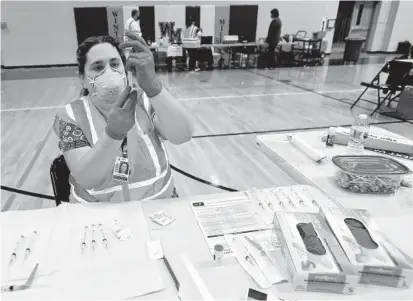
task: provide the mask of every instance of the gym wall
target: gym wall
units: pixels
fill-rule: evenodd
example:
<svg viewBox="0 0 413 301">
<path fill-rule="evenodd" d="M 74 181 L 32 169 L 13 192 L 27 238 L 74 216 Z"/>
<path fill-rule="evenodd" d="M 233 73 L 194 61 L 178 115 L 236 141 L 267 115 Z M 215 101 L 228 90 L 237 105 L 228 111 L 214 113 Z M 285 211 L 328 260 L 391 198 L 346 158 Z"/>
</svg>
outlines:
<svg viewBox="0 0 413 301">
<path fill-rule="evenodd" d="M 391 32 L 389 44 L 387 51 L 392 52 L 397 51 L 398 43 L 407 40 L 413 44 L 413 19 L 412 15 L 413 9 L 413 1 L 399 1 L 399 4 L 397 12 L 392 31 Z"/>
<path fill-rule="evenodd" d="M 228 18 L 225 22 L 222 35 L 228 34 L 230 29 L 230 5 L 258 5 L 256 20 L 251 20 L 252 27 L 256 22 L 255 39 L 266 37 L 267 32 L 270 21 L 270 10 L 278 7 L 283 24 L 282 33 L 295 33 L 299 30 L 305 30 L 310 34 L 321 29 L 323 17 L 335 18 L 339 1 L 283 1 L 269 2 L 223 1 L 201 1 L 197 0 L 189 2 L 171 0 L 169 1 L 142 1 L 136 2 L 137 6 L 127 1 L 117 1 L 105 2 L 85 1 L 81 2 L 65 1 L 36 2 L 6 1 L 1 2 L 1 20 L 7 23 L 7 29 L 2 29 L 2 62 L 6 67 L 17 66 L 26 66 L 76 64 L 75 52 L 78 46 L 78 33 L 76 27 L 74 8 L 91 7 L 119 7 L 122 16 L 116 21 L 123 25 L 130 16 L 130 11 L 135 7 L 140 7 L 141 11 L 146 8 L 149 15 L 153 5 L 153 28 L 148 28 L 149 24 L 144 30 L 154 31 L 155 37 L 159 39 L 160 33 L 158 21 L 175 21 L 175 28 L 184 28 L 186 20 L 187 6 L 200 6 L 200 25 L 206 35 L 219 36 L 221 29 L 218 20 Z M 94 29 L 97 33 L 105 30 L 103 25 Z M 151 24 L 151 17 L 146 16 L 150 20 L 145 22 Z M 108 31 L 113 30 L 108 26 Z"/>
</svg>

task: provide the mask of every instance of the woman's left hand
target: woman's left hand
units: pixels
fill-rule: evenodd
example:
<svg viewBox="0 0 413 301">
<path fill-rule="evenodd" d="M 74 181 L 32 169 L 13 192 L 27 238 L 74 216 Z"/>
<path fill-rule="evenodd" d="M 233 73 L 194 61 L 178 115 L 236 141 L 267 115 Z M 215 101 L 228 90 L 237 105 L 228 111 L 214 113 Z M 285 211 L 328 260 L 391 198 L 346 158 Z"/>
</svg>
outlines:
<svg viewBox="0 0 413 301">
<path fill-rule="evenodd" d="M 146 93 L 149 98 L 153 97 L 157 95 L 161 92 L 162 88 L 162 84 L 158 79 L 155 73 L 155 65 L 153 55 L 150 49 L 146 43 L 143 38 L 138 35 L 131 32 L 126 32 L 125 35 L 132 40 L 124 41 L 120 46 L 121 49 L 132 48 L 133 50 L 127 59 L 126 66 L 125 66 L 127 71 L 133 71 L 134 75 L 136 75 L 139 85 L 142 89 Z"/>
</svg>

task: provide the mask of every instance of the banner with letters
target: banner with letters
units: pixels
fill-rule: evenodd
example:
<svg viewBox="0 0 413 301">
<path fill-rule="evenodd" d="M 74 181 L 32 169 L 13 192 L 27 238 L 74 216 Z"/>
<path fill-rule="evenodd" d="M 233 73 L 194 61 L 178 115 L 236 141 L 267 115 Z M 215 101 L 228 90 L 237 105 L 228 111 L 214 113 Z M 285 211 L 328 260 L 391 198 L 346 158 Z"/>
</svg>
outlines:
<svg viewBox="0 0 413 301">
<path fill-rule="evenodd" d="M 122 6 L 118 6 L 116 7 L 107 7 L 108 32 L 109 35 L 115 38 L 118 42 L 122 42 L 124 38 L 124 21 L 123 10 Z"/>
</svg>

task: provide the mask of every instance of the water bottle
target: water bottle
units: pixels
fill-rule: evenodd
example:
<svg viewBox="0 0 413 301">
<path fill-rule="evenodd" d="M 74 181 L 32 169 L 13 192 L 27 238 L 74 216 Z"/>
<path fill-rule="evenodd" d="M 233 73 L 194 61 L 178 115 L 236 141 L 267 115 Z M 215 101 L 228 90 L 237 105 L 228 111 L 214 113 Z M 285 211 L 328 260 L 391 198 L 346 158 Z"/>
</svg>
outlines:
<svg viewBox="0 0 413 301">
<path fill-rule="evenodd" d="M 364 155 L 364 141 L 368 138 L 368 134 L 370 129 L 370 124 L 369 126 L 367 115 L 361 113 L 351 128 L 348 145 L 347 146 L 347 153 L 351 155 Z"/>
</svg>

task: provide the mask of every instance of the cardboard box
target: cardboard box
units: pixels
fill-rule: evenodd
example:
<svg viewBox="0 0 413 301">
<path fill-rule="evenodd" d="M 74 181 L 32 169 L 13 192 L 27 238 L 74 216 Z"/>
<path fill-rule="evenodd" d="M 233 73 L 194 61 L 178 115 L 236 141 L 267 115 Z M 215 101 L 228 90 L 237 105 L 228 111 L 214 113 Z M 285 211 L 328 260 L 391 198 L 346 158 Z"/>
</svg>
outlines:
<svg viewBox="0 0 413 301">
<path fill-rule="evenodd" d="M 355 293 L 358 277 L 357 272 L 354 267 L 348 260 L 341 247 L 322 216 L 315 213 L 308 213 L 276 212 L 274 220 L 274 230 L 283 246 L 283 250 L 286 261 L 287 269 L 294 290 L 333 293 L 351 294 Z"/>
<path fill-rule="evenodd" d="M 332 208 L 323 208 L 322 211 L 328 224 L 339 242 L 349 261 L 353 264 L 360 276 L 359 282 L 363 284 L 370 284 L 403 288 L 409 288 L 413 280 L 413 270 L 412 259 L 403 253 L 384 236 L 377 224 L 371 217 L 366 210 Z"/>
</svg>

